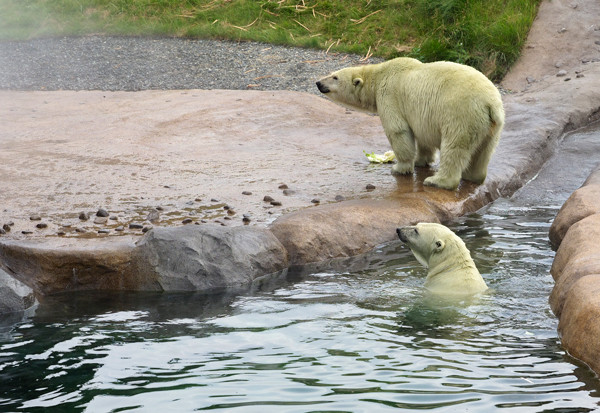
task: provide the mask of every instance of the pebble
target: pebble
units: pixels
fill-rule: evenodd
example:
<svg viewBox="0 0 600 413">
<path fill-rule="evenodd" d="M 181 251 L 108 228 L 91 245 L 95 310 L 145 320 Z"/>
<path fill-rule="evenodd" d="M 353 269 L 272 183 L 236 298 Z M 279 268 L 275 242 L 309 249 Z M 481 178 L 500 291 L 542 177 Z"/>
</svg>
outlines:
<svg viewBox="0 0 600 413">
<path fill-rule="evenodd" d="M 107 223 L 108 218 L 106 217 L 101 216 L 97 216 L 94 220 L 94 224 L 103 225 Z"/>
<path fill-rule="evenodd" d="M 159 211 L 163 211 L 165 209 L 161 206 L 157 206 L 155 209 Z"/>
<path fill-rule="evenodd" d="M 0 228 L 0 235 L 6 234 L 6 231 L 2 228 Z"/>
<path fill-rule="evenodd" d="M 10 232 L 11 230 L 11 225 L 9 224 L 4 224 L 2 227 L 2 229 L 6 232 Z"/>
<path fill-rule="evenodd" d="M 310 201 L 310 202 L 314 204 L 319 204 L 320 202 L 320 200 L 316 198 L 315 198 Z"/>
<path fill-rule="evenodd" d="M 159 211 L 155 209 L 153 210 L 151 210 L 146 218 L 146 220 L 147 220 L 153 223 L 159 221 L 160 215 Z"/>
<path fill-rule="evenodd" d="M 109 219 L 113 221 L 118 221 L 118 217 L 113 215 L 114 216 L 110 216 Z"/>
<path fill-rule="evenodd" d="M 109 215 L 108 211 L 102 208 L 101 208 L 96 212 L 96 216 L 99 217 L 108 217 Z"/>
<path fill-rule="evenodd" d="M 236 213 L 233 209 L 229 209 L 228 211 L 227 209 L 227 214 L 230 215 L 235 215 Z"/>
<path fill-rule="evenodd" d="M 98 233 L 101 234 L 106 234 L 110 233 L 110 230 L 108 229 L 102 229 L 98 230 Z"/>
<path fill-rule="evenodd" d="M 555 75 L 558 77 L 562 77 L 567 75 L 567 71 L 565 70 L 561 70 Z"/>
<path fill-rule="evenodd" d="M 336 195 L 335 197 L 335 201 L 344 201 L 345 199 L 345 197 L 341 195 Z"/>
<path fill-rule="evenodd" d="M 63 236 L 67 234 L 63 231 L 58 231 L 57 234 L 59 236 Z"/>
<path fill-rule="evenodd" d="M 80 220 L 85 221 L 89 220 L 89 213 L 85 212 L 80 212 L 79 217 Z"/>
<path fill-rule="evenodd" d="M 242 195 L 252 195 L 252 192 L 248 191 L 244 191 L 243 190 Z"/>
<path fill-rule="evenodd" d="M 200 202 L 203 200 L 200 198 L 195 198 L 195 202 Z"/>
<path fill-rule="evenodd" d="M 142 233 L 146 233 L 152 229 L 152 227 L 148 226 L 147 226 L 142 229 Z"/>
<path fill-rule="evenodd" d="M 370 192 L 371 191 L 375 190 L 376 188 L 376 186 L 372 184 L 367 184 L 366 186 L 366 190 Z"/>
<path fill-rule="evenodd" d="M 130 223 L 129 225 L 129 229 L 142 229 L 143 227 L 143 225 L 138 223 Z"/>
<path fill-rule="evenodd" d="M 75 232 L 80 233 L 84 233 L 86 232 L 85 229 L 80 228 L 76 228 L 75 231 Z"/>
<path fill-rule="evenodd" d="M 265 197 L 264 195 L 263 201 L 266 202 L 273 202 L 274 200 L 271 196 L 267 195 Z"/>
<path fill-rule="evenodd" d="M 580 73 L 579 72 L 576 76 L 576 78 L 583 78 L 584 76 L 584 74 Z"/>
<path fill-rule="evenodd" d="M 282 184 L 278 186 L 278 188 L 283 190 L 284 189 L 288 189 L 288 185 L 284 184 Z"/>
<path fill-rule="evenodd" d="M 115 231 L 119 232 L 123 232 L 124 231 L 124 227 L 122 226 L 117 226 L 119 227 L 115 228 Z"/>
<path fill-rule="evenodd" d="M 25 231 L 21 231 L 21 233 L 27 235 L 32 234 L 32 231 L 23 230 Z"/>
<path fill-rule="evenodd" d="M 41 220 L 41 216 L 37 215 L 32 215 L 34 216 L 30 216 L 30 220 L 33 221 L 39 221 Z"/>
<path fill-rule="evenodd" d="M 41 222 L 36 225 L 36 228 L 40 229 L 44 229 L 48 227 L 48 224 L 46 223 Z"/>
<path fill-rule="evenodd" d="M 230 216 L 226 216 L 222 219 L 227 220 L 231 220 L 231 217 Z"/>
<path fill-rule="evenodd" d="M 211 198 L 211 200 L 209 201 L 213 202 L 217 202 L 218 204 L 219 200 L 215 198 Z"/>
<path fill-rule="evenodd" d="M 223 208 L 225 210 L 230 210 L 231 207 L 228 205 L 224 205 Z"/>
<path fill-rule="evenodd" d="M 280 206 L 283 204 L 279 201 L 276 201 L 274 200 L 270 202 L 271 205 L 276 206 Z"/>
<path fill-rule="evenodd" d="M 290 189 L 284 189 L 283 192 L 283 194 L 287 196 L 295 194 L 295 191 Z"/>
<path fill-rule="evenodd" d="M 193 220 L 191 218 L 187 218 L 182 221 L 182 222 L 184 225 L 187 224 L 192 223 Z"/>
</svg>

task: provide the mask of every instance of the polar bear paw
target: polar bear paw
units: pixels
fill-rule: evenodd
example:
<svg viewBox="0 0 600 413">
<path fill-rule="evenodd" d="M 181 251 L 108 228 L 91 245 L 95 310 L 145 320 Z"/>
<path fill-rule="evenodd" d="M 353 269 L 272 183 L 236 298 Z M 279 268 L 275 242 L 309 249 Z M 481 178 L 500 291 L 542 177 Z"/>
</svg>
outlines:
<svg viewBox="0 0 600 413">
<path fill-rule="evenodd" d="M 392 174 L 404 175 L 408 174 L 412 174 L 414 171 L 414 164 L 411 162 L 401 162 L 399 161 L 392 166 Z"/>
<path fill-rule="evenodd" d="M 444 178 L 436 174 L 429 177 L 424 180 L 424 185 L 428 186 L 432 186 L 436 187 L 450 190 L 454 190 L 458 187 L 460 180 Z"/>
</svg>

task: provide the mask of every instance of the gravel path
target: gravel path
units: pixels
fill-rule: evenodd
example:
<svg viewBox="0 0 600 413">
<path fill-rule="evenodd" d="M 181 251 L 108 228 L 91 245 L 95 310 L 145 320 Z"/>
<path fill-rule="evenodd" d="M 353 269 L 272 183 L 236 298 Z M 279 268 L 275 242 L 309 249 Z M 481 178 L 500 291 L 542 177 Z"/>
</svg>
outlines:
<svg viewBox="0 0 600 413">
<path fill-rule="evenodd" d="M 323 51 L 277 46 L 253 42 L 236 42 L 166 38 L 87 36 L 83 37 L 51 38 L 17 42 L 0 42 L 0 89 L 19 90 L 88 90 L 133 91 L 153 89 L 222 89 L 289 90 L 319 94 L 313 82 L 321 76 L 339 68 L 360 63 L 360 57 L 346 54 L 327 54 Z"/>
</svg>

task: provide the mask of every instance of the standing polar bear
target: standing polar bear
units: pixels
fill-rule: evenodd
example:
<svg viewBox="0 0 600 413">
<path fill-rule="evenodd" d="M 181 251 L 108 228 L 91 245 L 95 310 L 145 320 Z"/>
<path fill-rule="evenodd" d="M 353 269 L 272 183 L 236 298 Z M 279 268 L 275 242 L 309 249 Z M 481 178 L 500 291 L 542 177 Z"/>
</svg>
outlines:
<svg viewBox="0 0 600 413">
<path fill-rule="evenodd" d="M 425 287 L 434 294 L 443 295 L 469 295 L 483 292 L 488 288 L 475 265 L 465 244 L 456 234 L 443 225 L 435 223 L 419 223 L 415 226 L 402 227 L 396 230 L 399 237 L 411 250 L 418 261 L 429 269 L 425 282 Z"/>
<path fill-rule="evenodd" d="M 412 174 L 415 166 L 426 166 L 434 161 L 435 151 L 440 148 L 440 162 L 438 171 L 432 176 L 425 179 L 424 184 L 452 190 L 458 187 L 461 178 L 480 184 L 485 180 L 489 161 L 497 145 L 504 122 L 504 113 L 502 101 L 499 91 L 487 77 L 471 67 L 450 62 L 423 63 L 413 58 L 397 58 L 383 63 L 345 68 L 335 72 L 317 82 L 318 89 L 334 101 L 354 109 L 378 114 L 397 160 L 391 171 L 398 174 Z"/>
</svg>

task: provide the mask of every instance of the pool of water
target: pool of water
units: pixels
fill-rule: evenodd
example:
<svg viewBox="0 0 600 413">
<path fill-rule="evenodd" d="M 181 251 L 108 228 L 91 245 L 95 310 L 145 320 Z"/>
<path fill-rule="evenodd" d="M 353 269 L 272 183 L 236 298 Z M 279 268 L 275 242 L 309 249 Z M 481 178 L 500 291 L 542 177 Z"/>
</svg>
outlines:
<svg viewBox="0 0 600 413">
<path fill-rule="evenodd" d="M 399 242 L 386 245 L 365 256 L 335 264 L 316 274 L 290 274 L 236 294 L 73 294 L 48 298 L 30 318 L 0 328 L 0 411 L 78 411 L 101 412 L 139 411 L 316 412 L 369 412 L 393 410 L 413 410 L 487 412 L 501 410 L 516 412 L 582 412 L 600 409 L 600 382 L 587 367 L 565 355 L 556 333 L 557 322 L 546 303 L 553 284 L 549 271 L 554 255 L 549 246 L 547 232 L 558 207 L 528 207 L 502 199 L 490 207 L 449 224 L 465 241 L 491 291 L 479 298 L 458 302 L 439 301 L 423 294 L 425 271 Z"/>
</svg>

